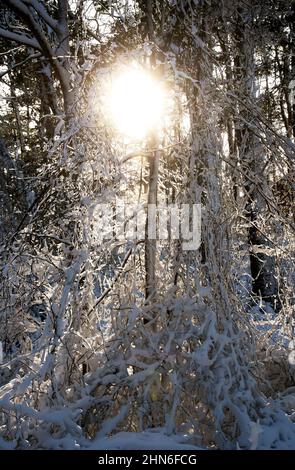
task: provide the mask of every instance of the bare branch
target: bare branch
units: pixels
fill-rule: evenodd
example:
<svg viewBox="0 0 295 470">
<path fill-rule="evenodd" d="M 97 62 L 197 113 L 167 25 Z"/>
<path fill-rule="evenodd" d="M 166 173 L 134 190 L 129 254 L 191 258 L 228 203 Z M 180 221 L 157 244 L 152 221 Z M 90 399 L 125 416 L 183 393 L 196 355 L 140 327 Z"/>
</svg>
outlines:
<svg viewBox="0 0 295 470">
<path fill-rule="evenodd" d="M 58 26 L 58 25 L 57 21 L 52 18 L 48 13 L 44 5 L 38 1 L 34 0 L 23 0 L 23 3 L 32 7 L 40 16 L 47 24 L 49 26 L 54 30 L 56 30 Z"/>
<path fill-rule="evenodd" d="M 18 43 L 35 49 L 39 51 L 41 51 L 41 49 L 40 45 L 36 39 L 31 38 L 25 34 L 21 34 L 12 32 L 0 27 L 0 36 Z"/>
<path fill-rule="evenodd" d="M 3 72 L 0 73 L 0 78 L 1 78 L 8 73 L 18 67 L 25 64 L 26 63 L 31 60 L 37 58 L 41 57 L 41 53 L 39 52 L 36 53 L 31 55 L 27 57 L 23 60 L 22 61 L 17 63 L 13 65 Z"/>
</svg>

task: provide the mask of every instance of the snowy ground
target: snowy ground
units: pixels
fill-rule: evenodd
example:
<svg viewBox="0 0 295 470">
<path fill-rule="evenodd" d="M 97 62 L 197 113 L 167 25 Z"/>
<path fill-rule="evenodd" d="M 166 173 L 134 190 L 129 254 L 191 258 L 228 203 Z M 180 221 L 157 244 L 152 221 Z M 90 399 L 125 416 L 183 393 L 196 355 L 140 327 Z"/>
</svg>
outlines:
<svg viewBox="0 0 295 470">
<path fill-rule="evenodd" d="M 152 430 L 139 433 L 121 432 L 111 437 L 99 438 L 95 439 L 89 448 L 92 450 L 202 450 L 199 448 L 187 443 L 189 436 L 183 436 L 179 435 L 169 436 L 165 435 L 159 430 Z"/>
</svg>

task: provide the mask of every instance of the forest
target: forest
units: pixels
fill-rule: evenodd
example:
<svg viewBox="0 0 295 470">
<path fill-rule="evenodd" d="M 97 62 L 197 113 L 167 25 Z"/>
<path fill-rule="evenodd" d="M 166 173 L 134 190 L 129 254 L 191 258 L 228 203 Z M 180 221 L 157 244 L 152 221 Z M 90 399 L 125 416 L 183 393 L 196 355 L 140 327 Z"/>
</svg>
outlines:
<svg viewBox="0 0 295 470">
<path fill-rule="evenodd" d="M 221 450 L 295 450 L 295 0 L 0 0 L 0 450 L 188 449 Z"/>
</svg>

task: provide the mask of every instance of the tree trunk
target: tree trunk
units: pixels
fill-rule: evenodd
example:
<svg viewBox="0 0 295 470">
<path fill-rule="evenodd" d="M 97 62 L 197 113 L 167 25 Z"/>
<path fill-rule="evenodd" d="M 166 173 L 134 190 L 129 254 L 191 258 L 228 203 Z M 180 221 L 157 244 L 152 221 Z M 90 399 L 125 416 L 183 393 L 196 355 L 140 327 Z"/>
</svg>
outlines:
<svg viewBox="0 0 295 470">
<path fill-rule="evenodd" d="M 269 256 L 266 252 L 269 247 L 266 238 L 259 229 L 260 222 L 258 216 L 266 209 L 264 200 L 261 195 L 261 191 L 265 177 L 263 173 L 264 161 L 261 147 L 251 128 L 255 123 L 251 111 L 240 103 L 238 115 L 239 121 L 235 131 L 237 145 L 239 152 L 239 159 L 244 172 L 247 176 L 244 183 L 244 191 L 246 195 L 246 201 L 244 213 L 249 222 L 248 238 L 249 246 L 250 268 L 252 279 L 252 292 L 254 296 L 270 303 L 274 308 L 279 309 L 280 305 L 278 297 L 278 285 L 275 275 L 275 260 L 273 256 Z M 237 8 L 238 17 L 235 35 L 237 47 L 237 55 L 235 59 L 237 91 L 242 96 L 242 100 L 254 105 L 255 97 L 254 40 L 252 28 L 252 17 L 251 7 Z M 255 177 L 255 183 L 252 182 Z"/>
</svg>

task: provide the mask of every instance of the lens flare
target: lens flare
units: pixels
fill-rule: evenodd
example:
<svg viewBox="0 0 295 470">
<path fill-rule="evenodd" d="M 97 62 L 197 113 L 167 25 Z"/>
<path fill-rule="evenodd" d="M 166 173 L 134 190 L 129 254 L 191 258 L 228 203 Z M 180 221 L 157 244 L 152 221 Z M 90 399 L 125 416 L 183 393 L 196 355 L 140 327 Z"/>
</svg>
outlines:
<svg viewBox="0 0 295 470">
<path fill-rule="evenodd" d="M 112 120 L 120 133 L 132 139 L 142 139 L 153 129 L 160 127 L 163 116 L 165 99 L 164 91 L 161 85 L 150 75 L 142 70 L 130 69 L 115 76 L 112 81 L 110 89 L 109 102 L 109 106 Z"/>
</svg>

